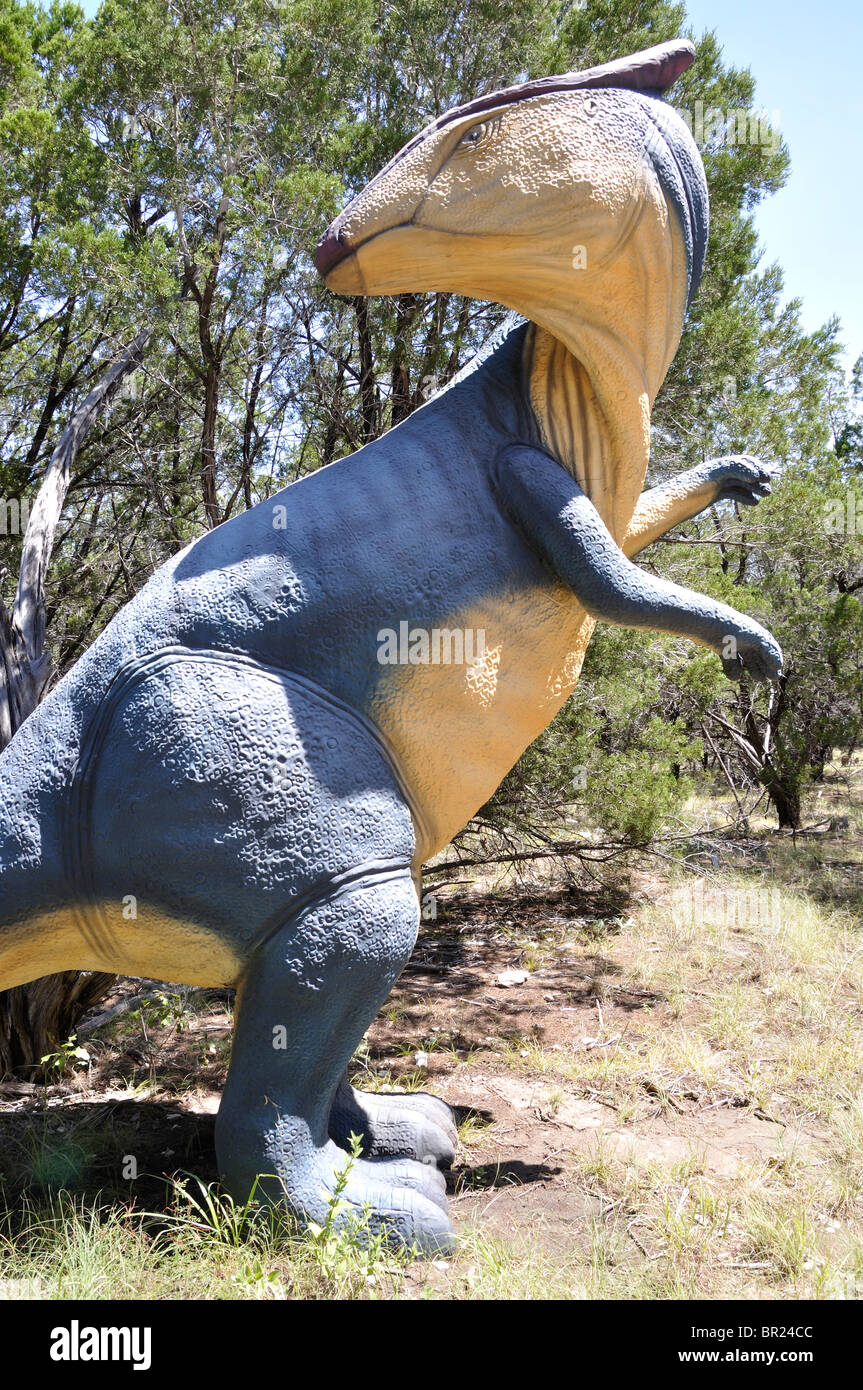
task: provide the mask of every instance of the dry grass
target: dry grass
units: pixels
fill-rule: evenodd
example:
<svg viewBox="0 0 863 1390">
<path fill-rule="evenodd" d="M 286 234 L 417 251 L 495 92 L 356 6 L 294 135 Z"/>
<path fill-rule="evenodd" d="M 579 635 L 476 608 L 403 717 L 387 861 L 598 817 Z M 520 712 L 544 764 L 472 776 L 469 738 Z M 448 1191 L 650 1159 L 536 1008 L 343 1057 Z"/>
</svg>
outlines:
<svg viewBox="0 0 863 1390">
<path fill-rule="evenodd" d="M 458 924 L 443 922 L 427 941 L 453 969 L 451 988 L 419 964 L 389 1002 L 355 1063 L 363 1085 L 429 1087 L 462 1104 L 461 1158 L 452 1183 L 461 1244 L 453 1260 L 413 1266 L 356 1242 L 301 1241 L 280 1225 L 247 1224 L 214 1188 L 187 1183 L 145 1202 L 127 1187 L 124 1199 L 99 1170 L 98 1124 L 79 1126 L 80 1102 L 141 1091 L 151 1109 L 219 1090 L 227 1055 L 227 1018 L 151 1018 L 146 1048 L 130 1056 L 134 1019 L 92 1046 L 92 1072 L 78 1072 L 64 1095 L 33 1100 L 26 1139 L 16 1130 L 18 1172 L 30 1174 L 27 1194 L 13 1180 L 7 1221 L 0 1228 L 0 1295 L 57 1297 L 356 1298 L 854 1298 L 863 1292 L 863 989 L 861 768 L 837 769 L 808 809 L 823 830 L 793 840 L 753 823 L 745 842 L 716 842 L 700 868 L 642 875 L 629 906 L 607 916 L 548 912 L 538 898 L 527 912 L 498 890 L 493 927 L 462 891 Z M 498 965 L 518 963 L 531 973 L 527 985 L 483 1006 Z M 51 1133 L 65 1124 L 65 1154 L 80 1181 L 50 1180 Z M 212 1177 L 201 1116 L 190 1113 L 203 1149 L 186 1166 Z M 719 796 L 689 809 L 700 827 L 723 810 Z M 419 1049 L 427 1054 L 430 1079 L 412 1060 Z"/>
</svg>

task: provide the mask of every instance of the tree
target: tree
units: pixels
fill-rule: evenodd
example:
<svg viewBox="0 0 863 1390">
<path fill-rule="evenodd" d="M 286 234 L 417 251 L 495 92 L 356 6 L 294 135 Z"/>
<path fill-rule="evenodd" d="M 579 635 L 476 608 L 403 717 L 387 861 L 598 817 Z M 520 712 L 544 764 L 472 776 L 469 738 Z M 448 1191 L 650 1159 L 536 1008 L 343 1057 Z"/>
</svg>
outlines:
<svg viewBox="0 0 863 1390">
<path fill-rule="evenodd" d="M 72 462 L 98 415 L 140 360 L 152 330 L 144 329 L 85 398 L 62 433 L 38 493 L 25 530 L 17 588 L 11 613 L 0 600 L 0 753 L 38 703 L 51 677 L 51 656 L 45 648 L 46 616 L 45 583 L 57 528 L 67 494 Z M 110 974 L 73 972 L 44 977 L 0 994 L 0 1075 L 19 1065 L 32 1065 L 68 1034 L 77 1017 L 101 998 L 114 978 Z"/>
<path fill-rule="evenodd" d="M 71 459 L 44 592 L 44 631 L 56 674 L 62 674 L 161 562 L 203 532 L 294 479 L 358 448 L 401 420 L 456 372 L 503 318 L 502 308 L 443 294 L 343 300 L 324 291 L 309 255 L 328 220 L 424 122 L 458 102 L 525 77 L 589 65 L 680 34 L 685 6 L 658 0 L 592 0 L 553 7 L 540 0 L 154 0 L 105 0 L 93 21 L 59 0 L 46 9 L 0 0 L 0 495 L 22 509 L 48 468 L 64 427 L 140 329 L 153 328 L 144 363 L 129 372 Z M 790 804 L 830 743 L 857 739 L 857 560 L 852 539 L 830 540 L 817 552 L 799 519 L 829 475 L 837 493 L 862 471 L 859 420 L 840 400 L 835 325 L 805 336 L 794 305 L 781 308 L 781 273 L 760 263 L 752 211 L 787 176 L 787 150 L 769 133 L 740 139 L 712 120 L 702 145 L 713 207 L 708 267 L 671 372 L 656 402 L 651 483 L 714 453 L 754 450 L 781 460 L 786 478 L 772 505 L 753 520 L 720 508 L 641 561 L 772 621 L 792 658 L 782 697 L 768 706 L 765 692 L 728 692 L 712 657 L 655 635 L 599 631 L 590 647 L 582 684 L 550 729 L 527 753 L 476 822 L 482 834 L 547 843 L 564 821 L 598 827 L 618 846 L 638 845 L 675 824 L 689 774 L 715 759 L 740 786 L 756 783 Z M 756 97 L 753 77 L 724 64 L 716 35 L 707 35 L 672 100 L 684 111 L 746 112 Z M 24 535 L 3 537 L 2 585 L 20 572 Z M 804 724 L 814 740 L 796 742 L 794 729 Z M 835 720 L 821 720 L 826 689 Z M 35 1057 L 39 1005 L 30 1024 Z M 6 651 L 16 649 L 7 614 Z"/>
</svg>

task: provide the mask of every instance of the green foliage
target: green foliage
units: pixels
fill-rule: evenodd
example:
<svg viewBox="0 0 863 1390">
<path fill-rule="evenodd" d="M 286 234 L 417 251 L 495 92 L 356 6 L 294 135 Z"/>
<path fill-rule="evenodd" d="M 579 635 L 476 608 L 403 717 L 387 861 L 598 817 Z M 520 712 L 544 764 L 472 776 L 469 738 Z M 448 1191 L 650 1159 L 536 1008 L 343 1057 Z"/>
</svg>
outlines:
<svg viewBox="0 0 863 1390">
<path fill-rule="evenodd" d="M 268 1227 L 274 1222 L 284 1229 L 285 1214 L 255 1199 L 256 1183 L 246 1202 L 237 1202 L 217 1184 L 204 1182 L 196 1175 L 182 1174 L 171 1181 L 174 1210 L 167 1214 L 156 1212 L 147 1213 L 166 1231 L 175 1230 L 193 1234 L 199 1245 L 238 1249 L 250 1242 L 262 1225 Z"/>
<path fill-rule="evenodd" d="M 452 376 L 503 317 L 503 309 L 442 294 L 347 301 L 326 293 L 311 265 L 310 252 L 330 217 L 426 121 L 457 102 L 521 78 L 593 64 L 674 36 L 686 28 L 685 6 L 657 0 L 595 0 L 549 7 L 544 0 L 397 0 L 383 7 L 370 0 L 188 0 L 105 0 L 92 20 L 73 4 L 0 2 L 0 496 L 31 501 L 61 428 L 112 356 L 145 323 L 157 327 L 144 363 L 94 430 L 78 458 L 49 581 L 49 640 L 63 671 L 161 562 L 209 527 L 384 432 Z M 598 630 L 588 654 L 582 685 L 479 816 L 482 833 L 548 838 L 564 824 L 636 845 L 673 828 L 692 779 L 720 756 L 736 783 L 795 801 L 831 746 L 854 747 L 861 731 L 861 534 L 825 528 L 825 505 L 863 491 L 863 357 L 848 396 L 838 365 L 838 322 L 804 333 L 797 302 L 784 303 L 781 270 L 762 263 L 752 211 L 788 177 L 788 150 L 776 139 L 727 140 L 711 130 L 702 149 L 712 200 L 707 270 L 655 411 L 650 483 L 725 451 L 758 453 L 782 464 L 782 483 L 753 516 L 726 505 L 682 529 L 683 544 L 657 544 L 639 562 L 761 617 L 774 628 L 789 657 L 781 692 L 728 688 L 713 655 L 651 634 Z M 670 95 L 679 110 L 745 111 L 759 104 L 754 76 L 723 61 L 720 34 L 697 35 L 698 59 Z M 21 536 L 0 537 L 0 584 L 6 598 L 17 568 Z"/>
<path fill-rule="evenodd" d="M 193 1175 L 182 1174 L 171 1181 L 172 1211 L 146 1213 L 158 1226 L 162 1243 L 169 1247 L 188 1237 L 197 1248 L 250 1252 L 238 1281 L 247 1286 L 260 1286 L 261 1297 L 278 1293 L 279 1277 L 263 1260 L 272 1250 L 298 1248 L 309 1255 L 322 1282 L 342 1288 L 358 1281 L 372 1285 L 380 1278 L 399 1271 L 408 1257 L 408 1252 L 395 1253 L 388 1245 L 386 1230 L 371 1228 L 368 1213 L 347 1213 L 344 1193 L 352 1170 L 361 1152 L 361 1140 L 355 1135 L 328 1200 L 323 1223 L 310 1222 L 301 1233 L 288 1209 L 256 1198 L 257 1182 L 245 1203 L 238 1202 L 214 1183 L 206 1183 Z"/>
<path fill-rule="evenodd" d="M 54 1052 L 45 1055 L 40 1058 L 40 1063 L 45 1069 L 46 1085 L 49 1079 L 56 1081 L 64 1078 L 69 1071 L 81 1066 L 89 1068 L 92 1060 L 91 1055 L 86 1048 L 78 1045 L 74 1034 Z"/>
</svg>

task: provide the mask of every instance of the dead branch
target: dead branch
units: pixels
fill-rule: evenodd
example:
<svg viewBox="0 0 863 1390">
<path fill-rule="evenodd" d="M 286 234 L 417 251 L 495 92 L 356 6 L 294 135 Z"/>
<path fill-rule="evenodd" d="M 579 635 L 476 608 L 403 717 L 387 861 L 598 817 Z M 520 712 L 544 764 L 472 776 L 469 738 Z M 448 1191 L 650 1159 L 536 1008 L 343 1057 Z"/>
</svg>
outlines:
<svg viewBox="0 0 863 1390">
<path fill-rule="evenodd" d="M 16 594 L 10 613 L 0 600 L 0 750 L 4 748 L 41 699 L 51 673 L 51 656 L 45 649 L 46 612 L 45 581 L 69 485 L 72 465 L 94 421 L 130 371 L 138 365 L 154 329 L 146 328 L 128 345 L 73 414 L 52 454 L 28 521 L 23 543 Z"/>
</svg>

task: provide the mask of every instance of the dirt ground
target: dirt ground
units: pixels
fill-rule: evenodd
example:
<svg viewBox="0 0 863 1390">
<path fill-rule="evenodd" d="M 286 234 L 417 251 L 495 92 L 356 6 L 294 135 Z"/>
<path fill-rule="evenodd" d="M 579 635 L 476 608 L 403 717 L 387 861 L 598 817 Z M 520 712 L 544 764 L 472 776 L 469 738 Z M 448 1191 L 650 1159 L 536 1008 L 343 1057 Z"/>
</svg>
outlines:
<svg viewBox="0 0 863 1390">
<path fill-rule="evenodd" d="M 686 1010 L 699 1008 L 691 981 L 683 1005 L 664 988 L 646 986 L 626 927 L 657 886 L 645 879 L 626 890 L 536 886 L 520 892 L 443 895 L 438 920 L 425 923 L 413 958 L 354 1061 L 354 1084 L 369 1089 L 423 1089 L 444 1097 L 456 1111 L 462 1141 L 448 1184 L 457 1231 L 501 1242 L 514 1256 L 539 1250 L 551 1263 L 589 1257 L 597 1226 L 618 1208 L 624 1247 L 617 1258 L 644 1265 L 663 1257 L 668 1241 L 600 1181 L 604 1165 L 617 1160 L 631 1169 L 685 1173 L 688 1164 L 715 1190 L 729 1189 L 755 1165 L 770 1166 L 792 1141 L 795 1155 L 815 1163 L 826 1136 L 816 1116 L 793 1120 L 767 1111 L 748 1094 L 678 1068 L 672 1082 L 659 1082 L 649 1066 L 632 1074 L 622 1101 L 620 1087 L 596 1079 L 597 1064 L 622 1048 L 634 1056 L 668 1027 L 686 1027 Z M 222 992 L 183 992 L 149 982 L 122 981 L 102 1010 L 137 992 L 162 994 L 90 1032 L 85 1021 L 78 1040 L 87 1055 L 55 1059 L 56 1080 L 46 1085 L 13 1081 L 0 1084 L 0 1157 L 8 1194 L 19 1188 L 112 1194 L 146 1209 L 165 1201 L 166 1181 L 180 1170 L 215 1180 L 214 1124 L 231 1044 L 230 1002 Z M 418 1289 L 445 1294 L 452 1276 L 447 1261 L 419 1266 L 409 1277 Z M 137 1177 L 130 1183 L 123 1164 L 134 1155 Z M 759 1261 L 746 1257 L 740 1266 L 757 1270 Z"/>
<path fill-rule="evenodd" d="M 392 999 L 398 1016 L 379 1019 L 370 1036 L 372 1063 L 404 1074 L 405 1052 L 418 1037 L 425 1039 L 424 1086 L 453 1105 L 459 1119 L 471 1121 L 450 1180 L 456 1229 L 485 1231 L 515 1248 L 540 1248 L 552 1256 L 569 1256 L 574 1246 L 589 1247 L 593 1218 L 601 1220 L 614 1203 L 573 1168 L 573 1157 L 603 1153 L 637 1166 L 685 1164 L 697 1149 L 700 1173 L 732 1182 L 743 1166 L 776 1153 L 786 1127 L 761 1110 L 742 1103 L 738 1092 L 708 1092 L 698 1083 L 665 1093 L 645 1074 L 634 1110 L 627 1105 L 624 1120 L 615 1094 L 571 1078 L 580 1057 L 622 1045 L 638 1047 L 643 1021 L 661 1030 L 667 1005 L 662 994 L 627 984 L 628 954 L 622 902 L 563 892 L 538 895 L 517 905 L 520 934 L 530 929 L 530 919 L 557 935 L 557 948 L 548 942 L 539 959 L 507 936 L 515 924 L 512 905 L 490 897 L 450 911 L 448 926 L 427 935 Z M 636 1258 L 655 1255 L 634 1222 L 628 1233 Z M 585 949 L 584 940 L 598 922 L 602 945 Z M 818 1142 L 814 1125 L 796 1144 Z M 525 965 L 532 967 L 518 983 L 498 983 L 523 974 Z M 566 1061 L 565 1074 L 555 1068 L 555 1054 Z M 572 950 L 573 929 L 580 939 Z"/>
</svg>

